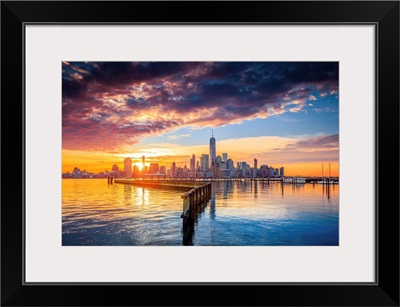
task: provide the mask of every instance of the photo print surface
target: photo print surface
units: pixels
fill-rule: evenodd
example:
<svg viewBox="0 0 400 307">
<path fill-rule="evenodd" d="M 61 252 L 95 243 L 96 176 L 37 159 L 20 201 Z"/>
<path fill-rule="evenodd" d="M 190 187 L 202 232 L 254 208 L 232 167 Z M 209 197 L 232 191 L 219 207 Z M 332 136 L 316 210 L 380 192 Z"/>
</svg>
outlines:
<svg viewBox="0 0 400 307">
<path fill-rule="evenodd" d="M 62 67 L 62 246 L 339 246 L 339 62 L 75 62 L 63 61 Z"/>
</svg>

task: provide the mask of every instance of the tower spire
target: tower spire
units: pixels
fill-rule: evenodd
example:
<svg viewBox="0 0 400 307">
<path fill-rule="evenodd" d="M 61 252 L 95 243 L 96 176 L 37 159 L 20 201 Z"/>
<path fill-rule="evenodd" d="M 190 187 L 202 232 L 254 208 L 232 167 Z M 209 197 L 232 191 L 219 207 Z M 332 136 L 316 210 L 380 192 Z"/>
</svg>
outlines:
<svg viewBox="0 0 400 307">
<path fill-rule="evenodd" d="M 212 129 L 212 138 L 213 136 L 213 127 Z"/>
</svg>

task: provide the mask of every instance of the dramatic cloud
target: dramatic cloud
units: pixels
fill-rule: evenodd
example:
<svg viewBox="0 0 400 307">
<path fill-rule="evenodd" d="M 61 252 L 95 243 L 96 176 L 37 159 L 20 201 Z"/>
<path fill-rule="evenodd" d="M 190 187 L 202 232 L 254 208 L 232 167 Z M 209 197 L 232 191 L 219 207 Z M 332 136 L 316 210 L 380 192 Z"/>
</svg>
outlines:
<svg viewBox="0 0 400 307">
<path fill-rule="evenodd" d="M 182 134 L 180 135 L 174 135 L 168 136 L 168 139 L 171 140 L 176 140 L 180 138 L 186 137 L 190 137 L 192 135 L 190 134 Z"/>
<path fill-rule="evenodd" d="M 299 112 L 311 101 L 315 102 L 317 97 L 338 94 L 338 62 L 332 62 L 185 62 L 62 62 L 62 84 L 63 148 L 73 150 L 106 150 L 111 151 L 140 142 L 143 137 L 164 134 L 185 126 L 194 128 L 208 126 L 214 127 L 234 123 L 239 123 L 246 119 L 262 118 L 287 112 Z"/>
<path fill-rule="evenodd" d="M 274 158 L 285 157 L 283 162 L 307 162 L 330 161 L 337 161 L 339 157 L 339 136 L 337 133 L 336 135 L 322 136 L 306 138 L 286 144 L 284 147 L 279 147 L 274 149 L 269 153 L 269 157 Z"/>
</svg>

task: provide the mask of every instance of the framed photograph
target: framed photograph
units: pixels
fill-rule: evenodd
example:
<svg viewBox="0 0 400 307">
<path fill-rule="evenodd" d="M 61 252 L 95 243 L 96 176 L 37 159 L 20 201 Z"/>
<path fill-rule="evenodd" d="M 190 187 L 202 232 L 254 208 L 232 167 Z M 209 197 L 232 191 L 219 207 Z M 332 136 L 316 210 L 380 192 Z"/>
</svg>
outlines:
<svg viewBox="0 0 400 307">
<path fill-rule="evenodd" d="M 399 306 L 399 1 L 259 1 L 255 2 L 93 1 L 86 2 L 38 1 L 5 1 L 1 2 L 2 105 L 1 304 L 5 306 L 109 306 L 232 305 L 249 306 Z"/>
</svg>

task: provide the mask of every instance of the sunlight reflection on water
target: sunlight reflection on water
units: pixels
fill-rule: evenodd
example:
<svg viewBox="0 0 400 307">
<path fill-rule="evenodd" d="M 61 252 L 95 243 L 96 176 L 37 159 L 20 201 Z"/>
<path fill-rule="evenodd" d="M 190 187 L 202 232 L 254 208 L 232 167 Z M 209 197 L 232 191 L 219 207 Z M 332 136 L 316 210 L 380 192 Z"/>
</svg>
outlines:
<svg viewBox="0 0 400 307">
<path fill-rule="evenodd" d="M 284 184 L 283 189 L 280 183 L 244 182 L 213 182 L 212 198 L 195 223 L 192 244 L 206 246 L 291 245 L 339 245 L 339 185 L 335 185 L 330 188 L 329 199 L 322 185 L 305 184 L 294 186 L 290 184 Z M 107 179 L 62 179 L 62 219 L 63 245 L 158 245 L 163 246 L 182 245 L 182 220 L 180 216 L 182 209 L 182 192 L 149 188 L 144 188 L 121 184 L 107 185 Z"/>
</svg>

